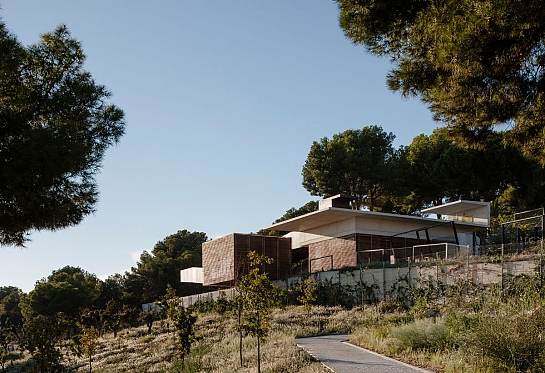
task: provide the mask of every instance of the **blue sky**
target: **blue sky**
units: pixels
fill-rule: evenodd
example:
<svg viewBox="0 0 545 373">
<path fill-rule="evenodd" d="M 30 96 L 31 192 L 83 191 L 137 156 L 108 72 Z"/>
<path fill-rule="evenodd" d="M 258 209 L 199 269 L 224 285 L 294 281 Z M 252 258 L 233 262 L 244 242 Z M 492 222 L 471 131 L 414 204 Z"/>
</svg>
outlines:
<svg viewBox="0 0 545 373">
<path fill-rule="evenodd" d="M 0 17 L 25 46 L 37 42 L 41 33 L 52 30 L 60 23 L 66 24 L 75 38 L 80 41 L 88 58 L 85 67 L 98 83 L 106 85 L 113 93 L 112 101 L 126 112 L 127 129 L 119 145 L 107 151 L 101 174 L 97 178 L 101 195 L 96 213 L 77 226 L 55 232 L 34 232 L 26 249 L 0 248 L 0 286 L 14 285 L 30 292 L 37 280 L 66 265 L 78 266 L 101 277 L 131 269 L 142 250 L 152 251 L 154 244 L 179 230 L 201 231 L 213 238 L 236 232 L 254 232 L 268 225 L 291 207 L 299 207 L 314 198 L 301 185 L 301 170 L 312 142 L 352 128 L 378 124 L 396 135 L 395 146 L 407 145 L 420 133 L 429 134 L 437 126 L 426 107 L 417 100 L 406 100 L 386 88 L 386 75 L 390 67 L 388 60 L 373 57 L 347 40 L 338 24 L 338 9 L 333 1 L 300 0 L 252 1 L 193 0 L 147 1 L 0 0 Z"/>
</svg>

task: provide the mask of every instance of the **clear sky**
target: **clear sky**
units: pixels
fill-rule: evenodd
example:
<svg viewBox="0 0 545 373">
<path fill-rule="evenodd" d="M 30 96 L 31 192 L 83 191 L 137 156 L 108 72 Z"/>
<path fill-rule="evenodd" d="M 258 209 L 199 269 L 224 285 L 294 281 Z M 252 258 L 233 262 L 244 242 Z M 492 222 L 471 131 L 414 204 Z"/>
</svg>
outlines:
<svg viewBox="0 0 545 373">
<path fill-rule="evenodd" d="M 0 16 L 22 43 L 28 45 L 38 41 L 40 34 L 64 23 L 81 43 L 88 58 L 85 67 L 99 84 L 105 84 L 113 93 L 111 101 L 125 111 L 127 127 L 119 146 L 108 149 L 98 181 L 101 196 L 96 213 L 77 226 L 55 232 L 34 232 L 26 248 L 0 248 L 0 286 L 14 285 L 30 292 L 37 280 L 66 265 L 78 266 L 101 277 L 131 269 L 142 250 L 151 251 L 156 243 L 179 230 L 201 231 L 214 238 L 235 232 L 245 233 L 254 232 L 270 224 L 291 207 L 299 207 L 314 198 L 301 185 L 301 170 L 312 142 L 346 130 L 377 124 L 396 135 L 395 146 L 407 145 L 420 133 L 429 134 L 437 126 L 426 107 L 417 100 L 406 100 L 386 88 L 386 75 L 390 67 L 388 60 L 370 56 L 362 46 L 354 46 L 344 35 L 338 24 L 338 9 L 332 0 L 269 0 L 265 1 L 211 0 L 130 1 L 114 0 L 0 0 Z"/>
</svg>

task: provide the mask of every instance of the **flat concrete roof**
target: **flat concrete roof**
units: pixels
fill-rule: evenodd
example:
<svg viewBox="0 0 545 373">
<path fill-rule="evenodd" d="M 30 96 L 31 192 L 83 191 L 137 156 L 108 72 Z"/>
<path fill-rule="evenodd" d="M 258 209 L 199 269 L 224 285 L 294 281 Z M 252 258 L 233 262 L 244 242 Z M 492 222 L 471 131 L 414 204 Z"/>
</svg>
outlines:
<svg viewBox="0 0 545 373">
<path fill-rule="evenodd" d="M 421 224 L 423 227 L 448 221 L 431 218 L 395 214 L 379 212 L 374 212 L 330 207 L 330 208 L 319 210 L 272 225 L 265 228 L 270 230 L 304 232 L 322 226 L 351 218 L 356 217 L 363 217 L 371 219 L 398 221 L 410 221 Z M 464 222 L 456 222 L 456 225 L 472 227 L 482 227 L 482 224 L 476 224 Z"/>
<path fill-rule="evenodd" d="M 489 202 L 471 201 L 464 200 L 460 200 L 441 205 L 432 207 L 425 209 L 420 210 L 424 213 L 438 214 L 449 215 L 454 215 L 472 210 L 479 208 L 486 207 L 489 205 Z"/>
</svg>

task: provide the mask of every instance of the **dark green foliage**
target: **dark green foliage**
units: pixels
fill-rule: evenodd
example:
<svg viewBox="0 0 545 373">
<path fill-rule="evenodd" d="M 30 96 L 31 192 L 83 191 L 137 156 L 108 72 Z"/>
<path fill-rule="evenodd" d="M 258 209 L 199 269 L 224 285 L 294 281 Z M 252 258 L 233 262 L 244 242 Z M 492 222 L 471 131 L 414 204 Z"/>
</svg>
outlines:
<svg viewBox="0 0 545 373">
<path fill-rule="evenodd" d="M 13 325 L 9 319 L 0 326 L 0 366 L 4 373 L 5 365 L 9 357 L 8 348 L 9 344 L 14 343 L 18 343 L 18 337 L 17 328 Z"/>
<path fill-rule="evenodd" d="M 469 147 L 452 140 L 446 128 L 435 130 L 430 136 L 422 135 L 415 137 L 410 145 L 404 149 L 410 178 L 405 179 L 411 193 L 403 200 L 408 209 L 416 210 L 431 205 L 439 205 L 446 201 L 452 201 L 460 199 L 477 200 L 483 198 L 489 202 L 501 198 L 504 211 L 514 211 L 514 204 L 518 203 L 517 209 L 542 205 L 545 201 L 542 196 L 542 191 L 545 180 L 544 168 L 536 162 L 525 158 L 520 149 L 505 141 L 511 132 L 491 132 L 483 143 L 483 147 Z M 506 192 L 517 200 L 509 203 L 505 200 Z"/>
<path fill-rule="evenodd" d="M 117 332 L 126 327 L 130 326 L 132 322 L 135 318 L 136 313 L 134 309 L 129 306 L 118 303 L 115 299 L 111 299 L 107 304 L 105 309 L 100 312 L 100 317 L 103 328 L 113 332 L 115 337 L 117 336 Z"/>
<path fill-rule="evenodd" d="M 226 295 L 224 292 L 220 292 L 219 296 L 214 303 L 213 310 L 220 315 L 223 316 L 226 312 L 231 311 L 235 308 L 234 302 L 228 300 Z"/>
<path fill-rule="evenodd" d="M 11 286 L 5 287 L 0 287 L 0 327 L 5 326 L 8 322 L 12 325 L 17 328 L 21 328 L 22 324 L 22 317 L 21 310 L 19 306 L 19 303 L 24 296 L 24 294 L 19 288 Z"/>
<path fill-rule="evenodd" d="M 303 309 L 309 314 L 313 304 L 317 301 L 317 293 L 319 286 L 318 282 L 312 277 L 308 277 L 301 282 L 297 289 L 301 293 L 296 299 L 303 305 Z"/>
<path fill-rule="evenodd" d="M 62 313 L 46 316 L 42 315 L 38 315 L 25 320 L 25 347 L 32 353 L 32 357 L 36 364 L 33 371 L 41 373 L 50 372 L 52 373 L 63 372 L 64 368 L 62 364 L 62 360 L 63 356 L 60 347 L 60 343 L 65 339 L 70 323 L 66 319 Z"/>
<path fill-rule="evenodd" d="M 335 134 L 330 141 L 326 136 L 319 141 L 313 143 L 302 171 L 303 179 L 303 185 L 312 195 L 325 196 L 330 196 L 341 193 L 352 195 L 357 198 L 353 208 L 358 209 L 368 207 L 370 211 L 379 210 L 390 190 L 395 183 L 395 178 L 391 172 L 392 162 L 395 154 L 392 144 L 395 137 L 393 133 L 386 133 L 380 126 L 369 126 L 358 130 L 348 130 L 339 134 Z"/>
<path fill-rule="evenodd" d="M 98 309 L 105 309 L 110 300 L 114 300 L 117 304 L 129 306 L 134 309 L 141 307 L 141 302 L 134 293 L 133 295 L 128 276 L 119 274 L 109 275 L 105 280 L 100 282 L 100 293 L 94 304 Z"/>
<path fill-rule="evenodd" d="M 21 303 L 23 314 L 26 320 L 30 319 L 35 315 L 54 316 L 58 313 L 61 312 L 72 320 L 76 320 L 84 309 L 92 307 L 93 302 L 99 297 L 100 281 L 96 276 L 85 271 L 78 267 L 67 266 L 53 272 L 47 279 L 43 279 L 37 282 L 35 287 Z"/>
<path fill-rule="evenodd" d="M 139 317 L 140 321 L 146 325 L 148 329 L 148 334 L 151 334 L 153 323 L 161 319 L 161 313 L 158 308 L 159 307 L 154 307 L 153 309 L 146 311 L 140 311 L 140 313 Z"/>
<path fill-rule="evenodd" d="M 405 96 L 417 96 L 428 105 L 437 120 L 447 123 L 452 132 L 473 143 L 482 141 L 489 133 L 491 128 L 499 124 L 508 123 L 513 125 L 512 139 L 522 145 L 526 153 L 536 155 L 541 161 L 545 161 L 543 121 L 545 110 L 545 88 L 544 81 L 545 53 L 544 42 L 545 4 L 538 0 L 520 2 L 513 0 L 462 1 L 452 0 L 437 2 L 422 0 L 336 0 L 340 10 L 340 24 L 346 34 L 354 43 L 365 45 L 370 52 L 379 56 L 388 56 L 395 66 L 388 76 L 388 84 L 392 90 L 399 91 Z"/>
<path fill-rule="evenodd" d="M 186 355 L 190 352 L 192 343 L 195 341 L 195 333 L 193 329 L 194 324 L 197 320 L 197 317 L 191 313 L 189 309 L 182 307 L 178 307 L 172 316 L 172 319 L 177 332 L 177 346 L 182 362 L 182 373 L 184 370 L 184 362 Z"/>
<path fill-rule="evenodd" d="M 168 284 L 175 289 L 178 296 L 190 295 L 206 291 L 201 285 L 194 284 L 180 283 L 180 270 L 191 267 L 202 267 L 202 244 L 208 240 L 206 234 L 202 232 L 191 232 L 183 230 L 167 237 L 156 244 L 151 253 L 145 252 L 140 256 L 140 260 L 128 275 L 127 284 L 133 294 L 138 294 L 141 303 L 155 302 L 165 295 L 165 290 Z"/>
<path fill-rule="evenodd" d="M 211 299 L 201 299 L 190 306 L 191 310 L 196 313 L 200 314 L 204 314 L 209 313 L 214 311 L 215 302 Z"/>
<path fill-rule="evenodd" d="M 356 305 L 356 297 L 354 293 L 354 289 L 348 285 L 342 285 L 339 283 L 334 283 L 330 280 L 318 281 L 319 286 L 316 292 L 316 299 L 315 304 L 325 306 L 340 306 L 344 308 L 350 308 Z"/>
<path fill-rule="evenodd" d="M 91 75 L 83 69 L 85 57 L 79 42 L 72 38 L 67 28 L 62 24 L 53 32 L 43 34 L 40 42 L 29 47 L 22 47 L 13 35 L 9 34 L 4 24 L 0 22 L 0 164 L 0 244 L 22 246 L 28 239 L 29 232 L 33 230 L 55 230 L 80 223 L 85 216 L 93 212 L 98 198 L 98 192 L 95 177 L 99 171 L 106 149 L 119 141 L 124 132 L 123 112 L 115 106 L 107 103 L 110 93 L 104 86 L 96 84 Z"/>
</svg>

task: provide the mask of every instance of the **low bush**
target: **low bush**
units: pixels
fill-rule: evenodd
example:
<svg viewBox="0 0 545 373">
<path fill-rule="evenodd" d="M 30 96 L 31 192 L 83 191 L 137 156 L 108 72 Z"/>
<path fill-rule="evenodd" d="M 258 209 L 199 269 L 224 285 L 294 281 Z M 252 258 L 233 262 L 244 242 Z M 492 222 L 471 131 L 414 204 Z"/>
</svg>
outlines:
<svg viewBox="0 0 545 373">
<path fill-rule="evenodd" d="M 391 331 L 391 336 L 395 339 L 394 346 L 396 352 L 408 350 L 428 350 L 435 351 L 444 349 L 449 344 L 448 335 L 448 329 L 443 320 L 435 322 L 430 319 L 425 319 L 423 320 L 417 320 L 412 323 L 395 327 Z"/>
<path fill-rule="evenodd" d="M 519 372 L 545 372 L 545 310 L 542 306 L 532 311 L 511 315 L 506 312 L 494 315 L 489 315 L 482 317 L 478 325 L 468 332 L 466 339 L 466 347 L 476 354 L 490 359 L 500 366 Z"/>
</svg>

